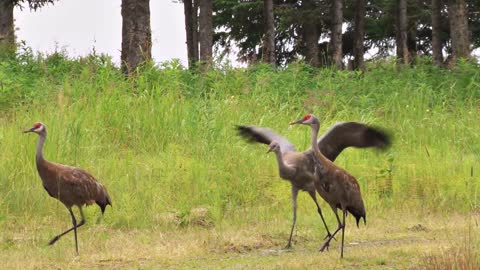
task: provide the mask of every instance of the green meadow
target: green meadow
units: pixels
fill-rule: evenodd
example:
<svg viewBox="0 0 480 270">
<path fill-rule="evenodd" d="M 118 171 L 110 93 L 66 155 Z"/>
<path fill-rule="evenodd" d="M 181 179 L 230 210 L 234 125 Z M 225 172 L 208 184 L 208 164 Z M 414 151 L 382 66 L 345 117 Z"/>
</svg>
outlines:
<svg viewBox="0 0 480 270">
<path fill-rule="evenodd" d="M 145 66 L 132 78 L 125 78 L 107 57 L 93 55 L 78 59 L 68 59 L 60 53 L 47 56 L 34 56 L 27 50 L 0 64 L 0 268 L 13 269 L 310 269 L 476 269 L 480 267 L 479 235 L 480 203 L 480 69 L 475 64 L 461 63 L 455 69 L 442 69 L 431 66 L 428 59 L 410 68 L 398 69 L 392 61 L 370 63 L 367 73 L 311 68 L 298 62 L 278 71 L 262 65 L 245 68 L 221 67 L 203 74 L 190 72 L 176 62 Z M 288 122 L 313 112 L 321 121 L 321 133 L 340 120 L 364 122 L 387 130 L 393 137 L 392 147 L 383 152 L 370 149 L 346 149 L 335 163 L 347 170 L 359 180 L 367 212 L 367 225 L 357 229 L 351 216 L 347 217 L 345 260 L 339 260 L 339 241 L 333 242 L 328 252 L 318 253 L 324 232 L 313 203 L 306 194 L 300 192 L 298 215 L 293 250 L 281 250 L 287 241 L 291 219 L 290 183 L 279 179 L 274 154 L 266 154 L 267 146 L 246 143 L 235 133 L 235 124 L 269 127 L 287 138 L 300 150 L 309 149 L 310 130 L 306 127 L 289 127 Z M 46 246 L 51 237 L 70 227 L 71 222 L 67 209 L 44 191 L 35 166 L 36 135 L 21 133 L 37 121 L 45 122 L 48 132 L 44 153 L 48 160 L 80 167 L 90 172 L 107 187 L 113 203 L 102 216 L 97 205 L 84 208 L 88 223 L 79 229 L 79 257 L 75 255 L 73 235 L 65 235 L 55 246 Z M 330 228 L 336 228 L 335 218 L 328 205 L 321 201 Z"/>
</svg>

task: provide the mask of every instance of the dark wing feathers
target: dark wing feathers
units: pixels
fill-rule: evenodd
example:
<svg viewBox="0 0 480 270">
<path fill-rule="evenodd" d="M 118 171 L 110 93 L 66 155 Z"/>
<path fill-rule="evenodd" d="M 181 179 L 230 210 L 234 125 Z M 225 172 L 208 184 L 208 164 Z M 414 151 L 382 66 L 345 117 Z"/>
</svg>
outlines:
<svg viewBox="0 0 480 270">
<path fill-rule="evenodd" d="M 319 148 L 323 155 L 333 162 L 336 158 L 345 148 L 352 147 L 362 148 L 373 147 L 380 149 L 385 149 L 389 147 L 391 143 L 390 135 L 385 131 L 377 127 L 372 127 L 361 123 L 353 122 L 342 122 L 331 127 L 318 141 Z M 290 151 L 295 151 L 295 147 L 286 139 L 275 133 L 272 130 L 265 128 L 253 126 L 236 126 L 239 135 L 250 142 L 256 142 L 269 145 L 274 140 L 278 142 L 283 153 Z M 306 153 L 308 155 L 311 150 Z"/>
<path fill-rule="evenodd" d="M 236 126 L 237 131 L 239 135 L 245 139 L 250 142 L 256 142 L 265 144 L 269 145 L 272 141 L 276 141 L 279 145 L 282 153 L 290 151 L 296 151 L 294 146 L 285 138 L 277 134 L 271 130 L 266 128 L 259 127 L 253 126 Z"/>
<path fill-rule="evenodd" d="M 381 149 L 385 149 L 389 147 L 391 143 L 390 135 L 380 128 L 369 126 L 361 123 L 353 122 L 342 122 L 333 126 L 326 132 L 323 135 L 318 141 L 319 148 L 323 155 L 324 155 L 333 162 L 339 154 L 347 147 L 355 147 L 360 148 L 375 147 Z"/>
</svg>

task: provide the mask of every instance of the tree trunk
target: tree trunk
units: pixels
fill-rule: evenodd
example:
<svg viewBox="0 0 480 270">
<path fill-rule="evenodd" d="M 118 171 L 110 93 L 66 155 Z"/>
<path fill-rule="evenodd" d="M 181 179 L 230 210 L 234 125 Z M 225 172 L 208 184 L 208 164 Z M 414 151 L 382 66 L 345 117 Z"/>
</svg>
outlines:
<svg viewBox="0 0 480 270">
<path fill-rule="evenodd" d="M 121 12 L 122 16 L 122 42 L 121 61 L 122 69 L 125 73 L 129 74 L 136 70 L 138 66 L 146 61 L 151 60 L 151 36 L 150 15 L 149 0 L 122 0 Z"/>
<path fill-rule="evenodd" d="M 307 63 L 314 67 L 320 67 L 319 50 L 318 43 L 320 35 L 316 23 L 317 19 L 311 15 L 316 8 L 315 3 L 311 0 L 305 0 L 303 6 L 304 11 L 303 28 L 303 35 L 304 37 L 306 50 L 305 55 L 305 59 Z"/>
<path fill-rule="evenodd" d="M 275 36 L 274 15 L 273 11 L 274 7 L 273 0 L 264 0 L 264 11 L 265 31 L 263 39 L 263 50 L 262 54 L 264 62 L 275 66 L 276 61 L 275 52 Z"/>
<path fill-rule="evenodd" d="M 212 62 L 213 33 L 213 23 L 212 19 L 213 9 L 213 5 L 212 0 L 200 0 L 200 6 L 199 27 L 200 31 L 199 32 L 200 54 L 200 60 L 207 68 L 211 66 Z"/>
<path fill-rule="evenodd" d="M 6 51 L 15 50 L 15 45 L 14 24 L 14 19 L 13 14 L 14 6 L 13 1 L 9 0 L 0 0 L 0 52 Z"/>
<path fill-rule="evenodd" d="M 354 40 L 354 59 L 353 68 L 360 70 L 365 71 L 364 54 L 364 47 L 365 25 L 365 21 L 366 11 L 365 0 L 357 0 L 355 8 L 355 25 Z"/>
<path fill-rule="evenodd" d="M 416 59 L 417 53 L 417 24 L 415 21 L 411 21 L 409 27 L 408 25 L 407 38 L 407 47 L 408 53 L 409 63 L 414 64 Z"/>
<path fill-rule="evenodd" d="M 331 39 L 332 57 L 332 61 L 334 65 L 337 69 L 342 69 L 343 64 L 342 61 L 343 56 L 342 45 L 342 34 L 343 12 L 343 0 L 333 0 L 332 11 L 332 20 Z"/>
<path fill-rule="evenodd" d="M 397 10 L 396 37 L 397 57 L 399 63 L 407 64 L 409 63 L 409 59 L 407 41 L 407 0 L 397 0 Z"/>
<path fill-rule="evenodd" d="M 432 0 L 431 5 L 431 11 L 432 13 L 431 17 L 432 21 L 432 55 L 434 64 L 438 66 L 442 66 L 443 64 L 442 44 L 441 37 L 441 0 Z"/>
<path fill-rule="evenodd" d="M 314 67 L 320 67 L 319 51 L 318 44 L 319 36 L 320 38 L 319 32 L 315 23 L 311 22 L 308 22 L 303 25 L 304 30 L 304 34 L 305 44 L 306 48 L 305 59 L 307 63 Z"/>
<path fill-rule="evenodd" d="M 448 0 L 448 12 L 450 28 L 450 34 L 452 46 L 452 61 L 455 61 L 459 58 L 470 58 L 470 48 L 468 28 L 467 8 L 465 0 Z"/>
<path fill-rule="evenodd" d="M 184 0 L 185 29 L 186 31 L 186 42 L 187 46 L 188 64 L 190 69 L 194 68 L 196 64 L 199 60 L 198 53 L 198 14 L 197 16 L 198 10 L 198 0 Z"/>
<path fill-rule="evenodd" d="M 193 51 L 194 52 L 193 57 L 197 63 L 200 59 L 199 54 L 199 25 L 198 27 L 199 21 L 198 23 L 199 17 L 199 0 L 193 0 L 193 4 L 192 17 L 193 18 L 195 19 L 192 21 L 192 29 L 195 29 L 192 33 L 192 37 Z"/>
</svg>

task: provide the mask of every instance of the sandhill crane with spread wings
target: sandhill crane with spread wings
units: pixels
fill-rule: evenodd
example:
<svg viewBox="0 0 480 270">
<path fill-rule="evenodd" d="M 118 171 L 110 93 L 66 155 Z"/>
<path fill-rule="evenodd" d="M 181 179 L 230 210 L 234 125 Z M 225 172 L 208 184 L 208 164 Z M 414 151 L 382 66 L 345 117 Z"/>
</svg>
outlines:
<svg viewBox="0 0 480 270">
<path fill-rule="evenodd" d="M 336 216 L 338 223 L 337 230 L 328 238 L 320 249 L 321 252 L 328 247 L 331 240 L 342 229 L 341 254 L 341 258 L 343 258 L 344 250 L 344 233 L 346 224 L 345 221 L 347 210 L 356 218 L 357 228 L 361 217 L 366 224 L 366 213 L 359 185 L 355 178 L 345 170 L 336 165 L 322 154 L 315 138 L 319 132 L 320 122 L 317 117 L 311 114 L 307 114 L 301 119 L 290 124 L 301 124 L 310 126 L 312 131 L 312 149 L 315 159 L 315 174 L 317 179 L 315 183 L 316 188 L 321 197 L 329 204 Z M 341 221 L 338 214 L 338 207 L 343 211 L 343 220 Z"/>
<path fill-rule="evenodd" d="M 82 169 L 52 162 L 46 160 L 43 156 L 43 148 L 47 133 L 46 126 L 42 123 L 36 122 L 32 128 L 24 131 L 24 133 L 34 132 L 39 135 L 36 151 L 36 163 L 38 172 L 43 184 L 43 186 L 50 196 L 59 200 L 66 206 L 70 213 L 72 219 L 73 227 L 54 237 L 48 244 L 52 245 L 64 235 L 73 230 L 74 234 L 76 252 L 78 256 L 77 228 L 85 224 L 85 218 L 82 209 L 82 205 L 89 205 L 95 203 L 100 207 L 103 214 L 107 205 L 111 205 L 111 201 L 109 196 L 105 187 L 100 183 L 90 174 Z M 78 207 L 82 219 L 78 225 L 72 209 L 74 205 Z"/>
<path fill-rule="evenodd" d="M 316 198 L 315 176 L 317 160 L 314 155 L 314 150 L 310 149 L 304 152 L 297 152 L 292 144 L 286 139 L 269 129 L 255 126 L 236 126 L 240 136 L 251 142 L 263 143 L 269 145 L 271 150 L 275 152 L 279 166 L 279 173 L 281 178 L 290 181 L 292 189 L 293 219 L 288 242 L 286 248 L 291 247 L 292 236 L 296 221 L 297 197 L 299 190 L 303 190 L 309 193 L 317 207 L 317 211 L 322 219 L 327 231 L 327 240 L 332 237 L 323 218 L 322 212 Z M 340 153 L 347 147 L 355 147 L 360 148 L 373 147 L 381 149 L 387 148 L 390 143 L 390 138 L 384 131 L 360 123 L 352 122 L 345 122 L 336 124 L 332 127 L 317 141 L 317 134 L 312 134 L 312 141 L 315 141 L 318 147 L 325 157 L 333 162 Z"/>
</svg>

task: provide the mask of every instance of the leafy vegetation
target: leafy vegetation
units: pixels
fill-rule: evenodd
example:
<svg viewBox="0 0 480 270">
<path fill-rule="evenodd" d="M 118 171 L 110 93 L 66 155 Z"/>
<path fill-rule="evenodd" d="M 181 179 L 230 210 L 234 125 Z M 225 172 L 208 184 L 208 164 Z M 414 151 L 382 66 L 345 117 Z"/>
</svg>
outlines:
<svg viewBox="0 0 480 270">
<path fill-rule="evenodd" d="M 144 230 L 174 234 L 176 230 L 194 230 L 198 227 L 213 228 L 260 228 L 281 221 L 282 227 L 266 233 L 267 248 L 281 245 L 286 237 L 290 216 L 289 185 L 279 179 L 274 158 L 266 153 L 266 147 L 247 144 L 235 135 L 234 124 L 249 124 L 269 127 L 284 135 L 302 150 L 308 147 L 310 134 L 306 128 L 288 128 L 289 121 L 311 111 L 322 120 L 322 131 L 338 121 L 359 121 L 386 128 L 394 137 L 394 144 L 387 152 L 347 149 L 336 162 L 356 176 L 361 186 L 370 223 L 407 213 L 415 217 L 426 215 L 440 216 L 471 213 L 479 209 L 479 187 L 477 172 L 479 163 L 480 139 L 479 124 L 480 72 L 477 66 L 465 62 L 452 70 L 434 68 L 426 61 L 409 69 L 398 70 L 391 62 L 371 63 L 371 68 L 367 73 L 313 69 L 299 62 L 279 71 L 260 65 L 244 69 L 222 68 L 203 74 L 191 73 L 175 62 L 146 66 L 133 78 L 126 79 L 107 57 L 94 55 L 78 59 L 69 59 L 60 53 L 47 56 L 34 56 L 25 48 L 17 57 L 0 63 L 0 212 L 0 230 L 5 233 L 0 242 L 4 249 L 15 249 L 18 234 L 30 234 L 32 246 L 41 246 L 62 226 L 69 226 L 66 209 L 46 194 L 37 175 L 34 159 L 36 136 L 21 134 L 21 130 L 30 127 L 34 121 L 44 121 L 49 131 L 44 153 L 47 159 L 81 167 L 95 175 L 108 189 L 114 203 L 103 219 L 95 207 L 86 208 L 87 224 L 101 223 L 113 230 Z M 308 221 L 299 230 L 313 229 L 317 217 L 307 196 L 300 195 L 301 218 Z M 105 227 L 97 225 L 80 233 L 80 246 L 88 246 L 83 235 Z M 327 221 L 334 226 L 335 220 L 326 209 Z M 65 250 L 72 245 L 65 239 Z M 352 240 L 356 233 L 346 233 Z"/>
<path fill-rule="evenodd" d="M 282 65 L 295 61 L 306 54 L 305 41 L 305 22 L 314 21 L 319 35 L 316 39 L 320 39 L 318 46 L 323 64 L 329 64 L 326 59 L 331 51 L 329 40 L 332 23 L 331 2 L 324 1 L 275 0 L 275 43 L 277 58 L 277 64 Z M 215 0 L 214 5 L 215 16 L 214 23 L 216 28 L 215 42 L 220 55 L 230 51 L 233 46 L 239 48 L 238 55 L 239 59 L 248 62 L 254 57 L 261 58 L 262 38 L 264 34 L 263 13 L 263 0 Z M 392 54 L 396 46 L 396 23 L 398 19 L 397 8 L 398 2 L 385 0 L 367 1 L 365 18 L 366 24 L 365 28 L 366 32 L 364 46 L 375 58 L 385 58 Z M 408 19 L 408 47 L 412 58 L 416 55 L 432 55 L 432 18 L 431 1 L 407 1 Z M 344 57 L 349 58 L 354 56 L 353 48 L 356 1 L 346 0 L 344 4 L 343 22 L 346 27 L 344 31 L 342 48 Z M 478 1 L 466 1 L 468 6 L 466 14 L 470 31 L 472 31 L 471 40 L 473 48 L 477 48 L 480 44 L 480 39 L 477 33 L 480 28 L 480 21 L 476 13 L 480 7 Z M 446 2 L 441 2 L 442 8 L 441 15 L 443 19 L 440 23 L 439 28 L 442 47 L 448 54 L 452 51 L 450 36 L 449 15 L 447 11 Z M 311 7 L 306 7 L 307 3 L 313 3 Z"/>
</svg>

